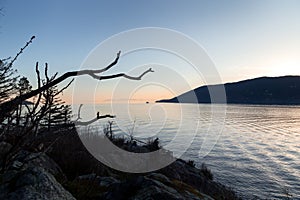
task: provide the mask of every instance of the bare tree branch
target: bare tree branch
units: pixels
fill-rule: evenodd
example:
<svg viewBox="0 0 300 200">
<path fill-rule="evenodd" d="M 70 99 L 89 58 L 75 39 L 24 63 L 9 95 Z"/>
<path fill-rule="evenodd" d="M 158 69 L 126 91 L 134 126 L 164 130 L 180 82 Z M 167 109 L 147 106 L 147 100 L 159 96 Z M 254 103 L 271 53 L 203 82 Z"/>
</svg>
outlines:
<svg viewBox="0 0 300 200">
<path fill-rule="evenodd" d="M 79 121 L 75 121 L 74 124 L 78 126 L 86 126 L 91 124 L 95 122 L 100 119 L 109 118 L 115 118 L 115 116 L 107 114 L 105 115 L 97 116 L 97 117 L 91 120 L 84 122 Z"/>
<path fill-rule="evenodd" d="M 98 111 L 97 114 L 97 115 L 94 119 L 87 121 L 84 122 L 80 121 L 77 120 L 81 119 L 80 115 L 82 106 L 84 105 L 82 104 L 81 103 L 78 109 L 78 116 L 76 120 L 74 122 L 75 125 L 82 126 L 86 126 L 91 124 L 95 122 L 100 119 L 109 118 L 113 118 L 117 117 L 109 114 L 104 115 L 100 115 Z"/>
<path fill-rule="evenodd" d="M 99 76 L 93 73 L 89 74 L 92 77 L 98 80 L 102 80 L 111 79 L 115 78 L 122 77 L 132 80 L 141 80 L 142 77 L 146 74 L 150 72 L 155 72 L 151 69 L 153 68 L 150 68 L 144 72 L 140 75 L 135 77 L 134 76 L 130 76 L 124 73 L 121 73 L 113 75 L 103 76 Z"/>
<path fill-rule="evenodd" d="M 123 73 L 107 76 L 100 76 L 96 74 L 104 72 L 106 71 L 115 65 L 116 65 L 120 57 L 120 51 L 119 51 L 115 60 L 105 68 L 97 70 L 81 70 L 77 71 L 67 72 L 61 76 L 55 79 L 50 79 L 48 83 L 48 76 L 47 72 L 48 68 L 48 66 L 46 63 L 45 73 L 46 79 L 47 77 L 47 83 L 42 86 L 25 94 L 18 96 L 17 97 L 13 99 L 0 104 L 0 122 L 4 122 L 3 121 L 14 109 L 18 104 L 45 91 L 49 88 L 54 86 L 68 78 L 77 76 L 86 75 L 90 75 L 90 76 L 99 80 L 104 80 L 111 79 L 119 77 L 124 77 L 128 79 L 135 80 L 141 80 L 142 77 L 146 74 L 153 71 L 151 68 L 144 72 L 139 76 L 136 77 L 127 75 L 128 74 Z M 33 36 L 31 40 L 35 38 Z"/>
<path fill-rule="evenodd" d="M 50 79 L 48 75 L 48 63 L 45 63 L 45 67 L 44 71 L 46 80 L 46 84 L 48 84 L 50 81 Z"/>
<path fill-rule="evenodd" d="M 84 105 L 82 104 L 81 103 L 78 109 L 78 116 L 76 120 L 75 121 L 75 122 L 79 120 L 80 119 L 81 119 L 80 115 L 82 106 Z"/>
<path fill-rule="evenodd" d="M 19 52 L 17 54 L 9 64 L 8 66 L 12 66 L 13 64 L 17 59 L 19 55 L 23 53 L 24 50 L 28 47 L 31 42 L 32 44 L 33 39 L 35 39 L 35 36 L 32 36 L 30 40 L 25 44 L 25 46 L 21 48 Z"/>
<path fill-rule="evenodd" d="M 71 85 L 74 80 L 74 77 L 67 85 L 54 94 L 54 96 L 55 96 L 61 93 Z"/>
<path fill-rule="evenodd" d="M 37 109 L 42 96 L 42 93 L 39 93 L 38 96 L 38 98 L 30 115 L 33 117 L 34 117 L 34 114 Z M 38 66 L 38 62 L 36 62 L 36 73 L 37 77 L 38 87 L 39 88 L 41 87 L 41 83 L 40 72 Z"/>
<path fill-rule="evenodd" d="M 95 74 L 102 73 L 108 70 L 115 65 L 116 65 L 120 57 L 121 52 L 120 50 L 117 54 L 117 56 L 115 60 L 110 64 L 106 67 L 102 69 L 96 70 L 82 70 L 77 72 L 79 76 L 80 75 L 93 74 Z"/>
</svg>

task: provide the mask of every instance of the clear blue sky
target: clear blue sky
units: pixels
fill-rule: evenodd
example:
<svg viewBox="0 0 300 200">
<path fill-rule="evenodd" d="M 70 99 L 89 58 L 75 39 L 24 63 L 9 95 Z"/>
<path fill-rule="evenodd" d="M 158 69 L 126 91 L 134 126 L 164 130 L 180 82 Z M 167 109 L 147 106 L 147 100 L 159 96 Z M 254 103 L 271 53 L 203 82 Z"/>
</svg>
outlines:
<svg viewBox="0 0 300 200">
<path fill-rule="evenodd" d="M 33 44 L 26 51 L 15 64 L 20 74 L 26 75 L 34 82 L 34 67 L 36 60 L 42 63 L 48 62 L 52 72 L 63 72 L 77 69 L 92 49 L 104 40 L 113 35 L 129 29 L 145 27 L 160 27 L 173 29 L 189 36 L 202 45 L 215 63 L 223 82 L 234 81 L 261 76 L 275 76 L 293 74 L 300 75 L 300 1 L 294 0 L 239 0 L 215 1 L 209 0 L 205 1 L 197 0 L 182 1 L 176 0 L 158 0 L 146 1 L 142 0 L 122 1 L 109 1 L 93 0 L 71 1 L 51 0 L 47 1 L 33 0 L 22 1 L 16 0 L 0 0 L 1 13 L 0 18 L 0 58 L 14 56 L 21 46 L 33 35 L 37 37 Z M 192 86 L 201 85 L 196 82 Z"/>
</svg>

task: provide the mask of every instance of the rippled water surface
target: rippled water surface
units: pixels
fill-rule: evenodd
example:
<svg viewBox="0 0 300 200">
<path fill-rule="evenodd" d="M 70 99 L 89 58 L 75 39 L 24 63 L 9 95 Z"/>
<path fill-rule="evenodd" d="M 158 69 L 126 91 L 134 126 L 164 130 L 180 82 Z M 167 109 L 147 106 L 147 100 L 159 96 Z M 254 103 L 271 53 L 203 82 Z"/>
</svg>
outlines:
<svg viewBox="0 0 300 200">
<path fill-rule="evenodd" d="M 233 188 L 245 199 L 282 199 L 292 195 L 292 199 L 300 199 L 300 106 L 263 106 L 241 105 L 230 105 L 180 104 L 117 104 L 112 106 L 107 104 L 92 106 L 83 106 L 80 117 L 87 120 L 95 117 L 95 113 L 99 111 L 104 114 L 112 113 L 117 116 L 114 120 L 114 129 L 117 134 L 131 134 L 137 138 L 144 139 L 148 137 L 158 137 L 164 147 L 173 151 L 176 156 L 182 155 L 182 159 L 194 159 L 199 166 L 204 161 L 213 172 L 215 180 Z M 107 120 L 103 120 L 96 123 L 100 130 Z"/>
</svg>

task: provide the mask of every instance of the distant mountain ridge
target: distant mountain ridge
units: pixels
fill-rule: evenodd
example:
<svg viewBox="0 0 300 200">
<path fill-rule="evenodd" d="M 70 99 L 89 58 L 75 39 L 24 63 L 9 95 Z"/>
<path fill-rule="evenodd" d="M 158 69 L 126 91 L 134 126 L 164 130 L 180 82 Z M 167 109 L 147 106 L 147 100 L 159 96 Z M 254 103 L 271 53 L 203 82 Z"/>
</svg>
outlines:
<svg viewBox="0 0 300 200">
<path fill-rule="evenodd" d="M 209 91 L 216 91 L 224 86 L 226 93 L 226 97 L 227 103 L 231 104 L 255 104 L 278 105 L 300 105 L 300 76 L 283 76 L 281 77 L 262 77 L 230 83 L 213 85 L 208 85 L 199 87 L 195 89 L 182 94 L 176 97 L 169 99 L 159 100 L 155 102 L 159 103 L 211 103 Z M 213 103 L 225 103 L 224 99 L 220 98 L 213 101 Z"/>
</svg>

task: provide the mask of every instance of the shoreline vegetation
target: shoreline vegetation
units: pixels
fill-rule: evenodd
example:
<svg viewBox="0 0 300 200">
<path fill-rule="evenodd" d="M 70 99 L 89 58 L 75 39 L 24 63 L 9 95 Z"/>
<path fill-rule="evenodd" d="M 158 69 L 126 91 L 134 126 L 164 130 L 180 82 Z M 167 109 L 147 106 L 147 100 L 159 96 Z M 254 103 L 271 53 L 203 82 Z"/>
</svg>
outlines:
<svg viewBox="0 0 300 200">
<path fill-rule="evenodd" d="M 0 199 L 28 199 L 33 198 L 42 199 L 46 199 L 52 195 L 54 199 L 109 199 L 113 200 L 124 199 L 239 199 L 233 190 L 224 186 L 213 180 L 213 175 L 206 165 L 196 166 L 193 160 L 186 161 L 178 159 L 170 165 L 162 169 L 152 172 L 140 174 L 126 173 L 115 170 L 104 165 L 93 157 L 84 146 L 74 125 L 60 126 L 55 127 L 50 130 L 45 129 L 36 137 L 32 138 L 22 150 L 18 152 L 14 158 L 8 164 L 8 170 L 0 175 Z M 104 128 L 102 136 L 98 136 L 99 139 L 106 137 L 118 147 L 131 152 L 150 152 L 160 149 L 159 142 L 157 138 L 139 144 L 133 137 L 127 138 L 114 135 L 111 129 Z M 0 143 L 0 148 L 5 151 L 8 151 L 13 142 L 14 138 L 8 138 Z M 46 190 L 41 190 L 50 186 L 53 187 Z"/>
</svg>

